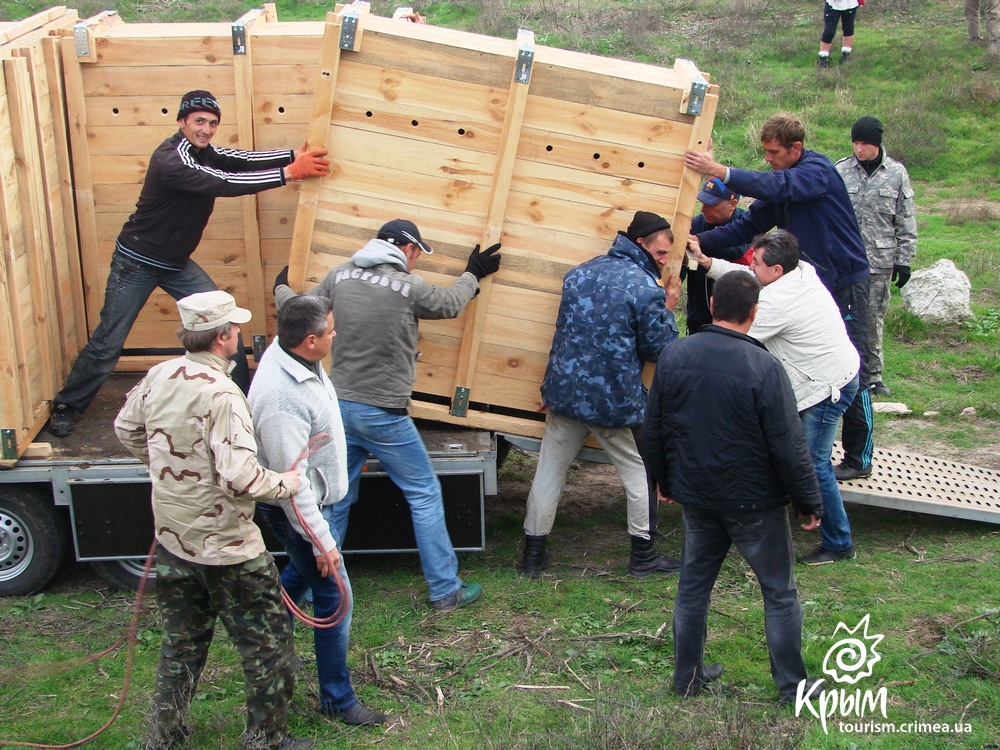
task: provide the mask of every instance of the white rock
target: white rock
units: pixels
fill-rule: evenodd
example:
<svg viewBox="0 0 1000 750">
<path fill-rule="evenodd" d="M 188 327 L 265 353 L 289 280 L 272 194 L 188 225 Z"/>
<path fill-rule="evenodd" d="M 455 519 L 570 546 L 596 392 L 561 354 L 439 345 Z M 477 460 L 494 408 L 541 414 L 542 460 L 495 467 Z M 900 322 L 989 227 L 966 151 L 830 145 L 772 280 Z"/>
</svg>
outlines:
<svg viewBox="0 0 1000 750">
<path fill-rule="evenodd" d="M 905 403 L 879 402 L 872 402 L 872 410 L 877 413 L 881 413 L 902 415 L 906 415 L 912 413 L 910 409 Z"/>
<path fill-rule="evenodd" d="M 926 417 L 934 417 L 939 416 L 940 412 L 938 411 L 931 410 L 923 412 L 923 416 Z"/>
<path fill-rule="evenodd" d="M 912 314 L 927 322 L 942 323 L 959 322 L 972 317 L 970 302 L 971 284 L 966 274 L 958 269 L 951 260 L 943 259 L 936 262 L 930 267 L 914 271 L 908 283 L 902 288 L 901 293 L 906 309 Z"/>
<path fill-rule="evenodd" d="M 967 418 L 975 418 L 977 415 L 977 410 L 973 407 L 970 406 L 963 409 L 960 413 L 960 417 Z"/>
</svg>

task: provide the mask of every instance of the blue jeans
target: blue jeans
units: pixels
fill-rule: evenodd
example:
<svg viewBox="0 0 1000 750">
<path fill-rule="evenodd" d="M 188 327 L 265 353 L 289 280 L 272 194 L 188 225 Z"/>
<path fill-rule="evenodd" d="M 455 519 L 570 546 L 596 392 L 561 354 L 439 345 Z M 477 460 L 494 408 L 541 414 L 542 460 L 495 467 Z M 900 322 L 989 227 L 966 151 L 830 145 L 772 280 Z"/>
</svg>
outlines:
<svg viewBox="0 0 1000 750">
<path fill-rule="evenodd" d="M 85 411 L 120 358 L 126 340 L 138 315 L 154 290 L 159 287 L 178 300 L 195 293 L 215 290 L 218 288 L 205 271 L 189 259 L 184 269 L 176 271 L 163 270 L 148 264 L 135 261 L 116 251 L 113 256 L 106 288 L 104 305 L 100 314 L 100 322 L 86 345 L 80 352 L 66 383 L 54 400 L 55 404 L 64 404 L 77 413 Z M 232 359 L 238 364 L 231 375 L 245 393 L 249 387 L 249 369 L 245 352 L 241 338 L 237 352 Z"/>
<path fill-rule="evenodd" d="M 730 547 L 734 544 L 756 575 L 764 601 L 764 625 L 772 675 L 782 699 L 794 698 L 798 683 L 807 677 L 801 651 L 803 609 L 798 599 L 793 570 L 792 541 L 786 509 L 782 507 L 767 511 L 726 513 L 684 505 L 682 555 L 673 619 L 673 634 L 675 661 L 674 682 L 675 693 L 682 695 L 695 695 L 705 684 L 704 652 L 707 635 L 707 617 L 713 586 Z"/>
<path fill-rule="evenodd" d="M 289 555 L 290 562 L 281 573 L 282 587 L 299 606 L 309 588 L 313 593 L 314 615 L 319 618 L 333 615 L 340 603 L 339 589 L 331 578 L 322 578 L 317 568 L 311 543 L 296 532 L 280 507 L 260 503 L 257 510 Z M 349 637 L 353 611 L 353 601 L 342 622 L 333 628 L 314 628 L 314 641 L 320 690 L 320 710 L 347 710 L 359 702 L 352 687 L 347 664 Z M 341 540 L 334 527 L 333 519 L 335 506 L 325 506 L 321 512 L 328 523 L 339 548 Z M 345 566 L 342 562 L 339 573 L 349 595 L 352 587 Z"/>
<path fill-rule="evenodd" d="M 859 388 L 859 378 L 855 378 L 841 389 L 839 400 L 835 404 L 829 397 L 821 402 L 802 411 L 800 415 L 806 440 L 810 450 L 823 501 L 824 513 L 820 527 L 823 548 L 835 552 L 845 551 L 852 546 L 852 540 L 850 526 L 833 469 L 831 454 L 840 418 L 854 400 Z"/>
<path fill-rule="evenodd" d="M 349 488 L 346 497 L 334 506 L 334 517 L 338 539 L 346 535 L 350 510 L 358 498 L 362 470 L 370 452 L 379 461 L 390 478 L 403 493 L 410 508 L 415 537 L 425 579 L 429 588 L 429 597 L 432 602 L 449 597 L 461 587 L 463 581 L 457 576 L 458 562 L 445 522 L 441 486 L 423 442 L 411 418 L 406 415 L 396 415 L 374 406 L 341 399 L 340 405 L 348 449 Z"/>
</svg>

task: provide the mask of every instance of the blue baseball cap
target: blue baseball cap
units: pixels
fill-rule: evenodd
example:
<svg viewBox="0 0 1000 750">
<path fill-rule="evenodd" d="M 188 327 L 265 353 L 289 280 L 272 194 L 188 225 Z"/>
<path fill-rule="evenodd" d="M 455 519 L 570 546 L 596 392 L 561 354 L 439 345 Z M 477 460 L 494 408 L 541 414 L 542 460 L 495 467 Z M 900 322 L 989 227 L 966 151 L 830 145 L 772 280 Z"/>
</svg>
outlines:
<svg viewBox="0 0 1000 750">
<path fill-rule="evenodd" d="M 729 200 L 734 198 L 739 200 L 741 196 L 728 187 L 718 177 L 713 177 L 707 181 L 702 189 L 697 196 L 697 200 L 706 205 L 713 206 L 718 204 L 724 200 Z"/>
</svg>

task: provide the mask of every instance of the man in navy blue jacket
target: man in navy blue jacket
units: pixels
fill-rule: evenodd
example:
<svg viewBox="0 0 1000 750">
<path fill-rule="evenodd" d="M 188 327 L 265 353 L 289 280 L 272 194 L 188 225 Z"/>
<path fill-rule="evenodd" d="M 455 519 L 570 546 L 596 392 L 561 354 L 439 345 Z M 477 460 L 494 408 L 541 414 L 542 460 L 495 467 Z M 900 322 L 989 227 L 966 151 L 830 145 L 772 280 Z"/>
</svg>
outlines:
<svg viewBox="0 0 1000 750">
<path fill-rule="evenodd" d="M 644 362 L 655 362 L 666 345 L 679 335 L 672 311 L 679 299 L 680 279 L 672 279 L 665 291 L 657 283 L 674 239 L 668 222 L 654 213 L 637 212 L 627 232 L 619 232 L 609 252 L 575 267 L 565 275 L 556 329 L 540 393 L 548 413 L 536 472 L 527 501 L 522 572 L 534 578 L 549 565 L 546 539 L 552 527 L 569 466 L 590 434 L 594 435 L 616 468 L 626 488 L 629 533 L 633 542 L 628 571 L 635 577 L 645 577 L 657 571 L 669 573 L 677 570 L 677 561 L 662 557 L 655 547 L 657 496 L 638 451 L 647 393 L 641 378 Z"/>
<path fill-rule="evenodd" d="M 869 265 L 863 240 L 845 184 L 830 160 L 824 155 L 803 148 L 805 133 L 802 123 L 792 115 L 780 113 L 767 121 L 761 131 L 761 141 L 771 173 L 730 168 L 715 161 L 712 152 L 686 151 L 684 166 L 715 177 L 740 194 L 756 198 L 746 215 L 726 225 L 698 235 L 704 253 L 747 241 L 776 227 L 787 230 L 798 239 L 801 258 L 811 264 L 837 303 L 849 335 L 861 358 L 860 386 L 858 394 L 845 414 L 843 436 L 844 462 L 838 469 L 838 479 L 851 479 L 870 475 L 873 448 L 871 403 L 869 391 L 868 298 Z"/>
</svg>

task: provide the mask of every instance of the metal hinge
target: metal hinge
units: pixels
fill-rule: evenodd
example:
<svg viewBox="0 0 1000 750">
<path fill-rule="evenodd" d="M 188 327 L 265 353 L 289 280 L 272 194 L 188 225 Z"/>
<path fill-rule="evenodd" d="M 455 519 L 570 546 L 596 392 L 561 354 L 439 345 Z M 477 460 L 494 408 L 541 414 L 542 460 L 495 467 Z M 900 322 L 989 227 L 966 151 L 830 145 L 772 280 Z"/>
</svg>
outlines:
<svg viewBox="0 0 1000 750">
<path fill-rule="evenodd" d="M 470 396 L 470 388 L 463 386 L 456 386 L 455 393 L 452 403 L 451 415 L 458 417 L 466 417 L 467 415 Z"/>
<path fill-rule="evenodd" d="M 233 55 L 247 55 L 246 38 L 246 27 L 244 21 L 238 21 L 232 24 L 232 33 Z"/>
<path fill-rule="evenodd" d="M 692 80 L 690 92 L 687 103 L 687 107 L 684 113 L 690 115 L 698 116 L 701 114 L 707 92 L 708 83 L 700 73 L 697 73 Z M 694 67 L 694 63 L 690 61 L 682 59 L 677 60 L 681 63 L 687 63 Z"/>
<path fill-rule="evenodd" d="M 534 38 L 533 31 L 522 28 L 518 30 L 517 40 L 518 42 L 518 53 L 516 63 L 514 79 L 517 83 L 528 83 L 530 78 L 533 61 L 534 51 Z"/>
</svg>

